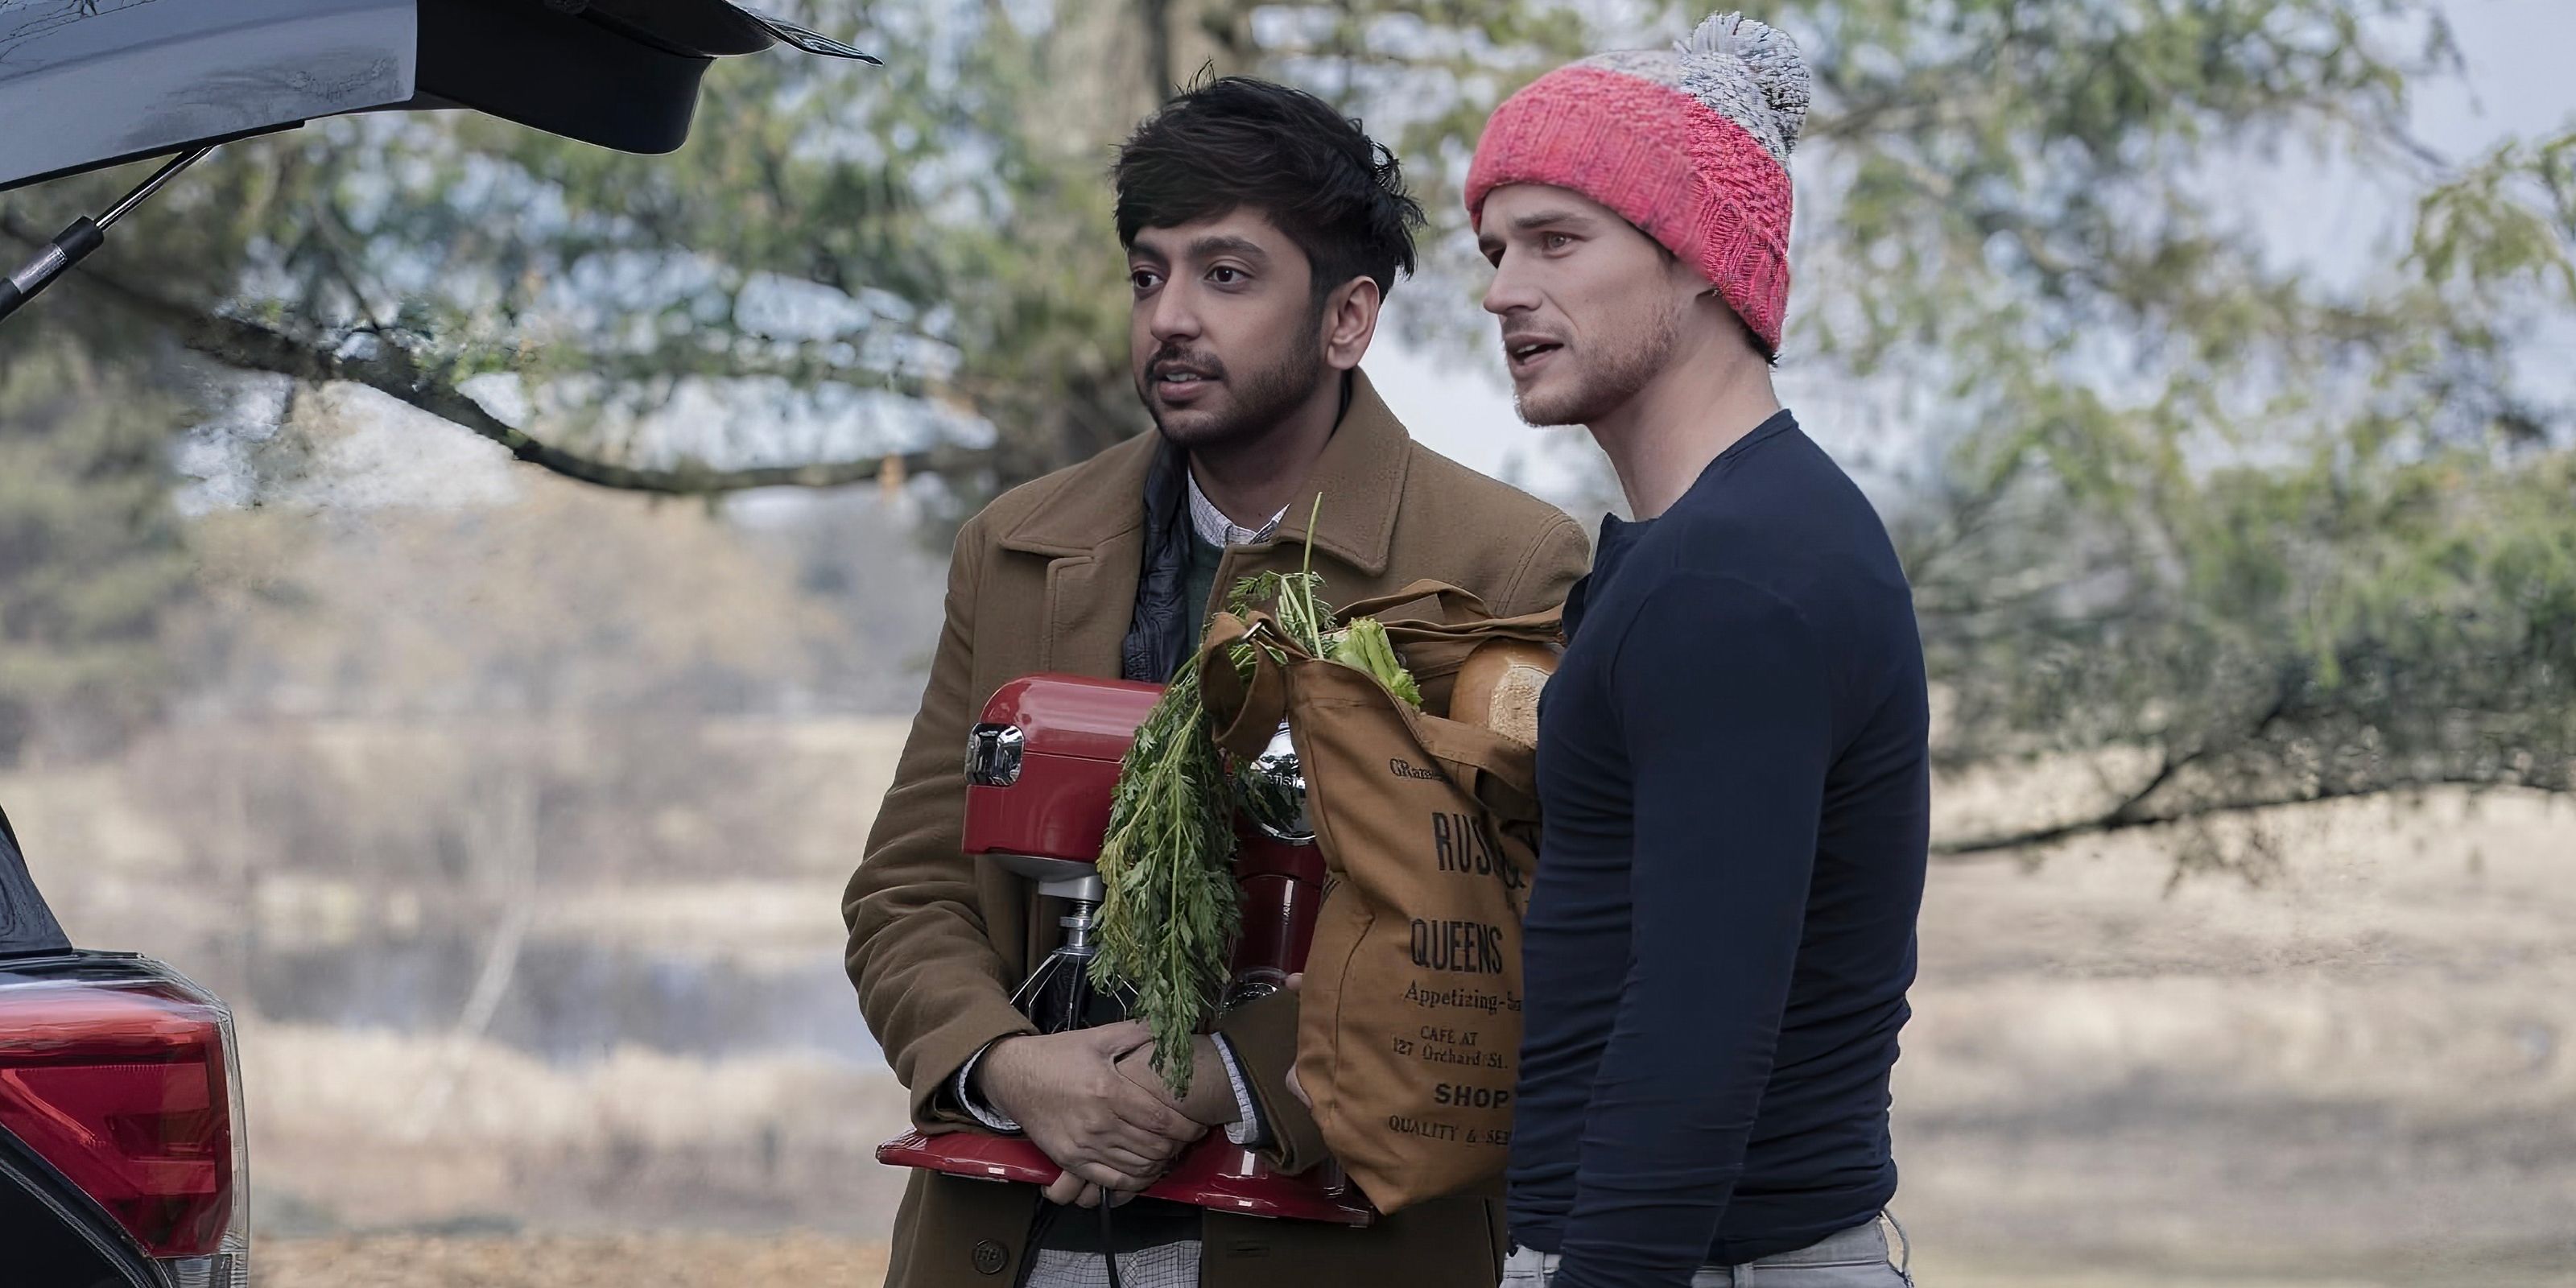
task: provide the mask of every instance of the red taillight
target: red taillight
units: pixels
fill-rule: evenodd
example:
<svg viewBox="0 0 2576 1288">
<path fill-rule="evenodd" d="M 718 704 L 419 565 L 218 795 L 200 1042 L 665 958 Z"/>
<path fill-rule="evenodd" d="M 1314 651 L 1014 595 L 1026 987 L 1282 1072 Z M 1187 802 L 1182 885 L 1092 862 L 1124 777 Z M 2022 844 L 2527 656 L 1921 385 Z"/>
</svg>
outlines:
<svg viewBox="0 0 2576 1288">
<path fill-rule="evenodd" d="M 225 1252 L 236 1202 L 234 1091 L 230 1084 L 229 1017 L 222 1005 L 173 975 L 131 979 L 39 981 L 0 988 L 0 1126 L 6 1127 L 115 1217 L 147 1252 L 158 1258 L 212 1257 Z"/>
</svg>

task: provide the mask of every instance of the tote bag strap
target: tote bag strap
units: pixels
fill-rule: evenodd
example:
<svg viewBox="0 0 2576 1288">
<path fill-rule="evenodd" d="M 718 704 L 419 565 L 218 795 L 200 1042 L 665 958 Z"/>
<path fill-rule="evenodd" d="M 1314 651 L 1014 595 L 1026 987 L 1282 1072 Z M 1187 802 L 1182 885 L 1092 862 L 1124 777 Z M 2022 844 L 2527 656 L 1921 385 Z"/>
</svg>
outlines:
<svg viewBox="0 0 2576 1288">
<path fill-rule="evenodd" d="M 1426 598 L 1435 599 L 1452 620 L 1480 621 L 1493 619 L 1494 615 L 1481 597 L 1456 585 L 1432 579 L 1419 579 L 1395 592 L 1344 605 L 1337 610 L 1339 618 L 1344 621 L 1363 616 L 1372 616 Z"/>
<path fill-rule="evenodd" d="M 1435 600 L 1444 612 L 1444 620 L 1405 618 L 1382 621 L 1393 643 L 1465 644 L 1469 646 L 1496 638 L 1513 638 L 1552 643 L 1561 635 L 1561 606 L 1510 618 L 1495 616 L 1483 600 L 1474 593 L 1442 581 L 1424 579 L 1413 582 L 1398 592 L 1352 603 L 1339 611 L 1342 620 L 1371 616 L 1426 599 Z"/>
<path fill-rule="evenodd" d="M 1257 755 L 1269 744 L 1286 714 L 1288 702 L 1287 679 L 1282 655 L 1304 659 L 1304 651 L 1278 629 L 1270 614 L 1255 610 L 1248 617 L 1222 611 L 1212 619 L 1198 657 L 1203 704 L 1216 730 L 1216 741 L 1225 752 L 1239 760 Z M 1231 653 L 1237 645 L 1247 645 L 1253 668 L 1248 678 L 1238 671 Z"/>
<path fill-rule="evenodd" d="M 1403 714 L 1410 733 L 1423 750 L 1442 763 L 1454 784 L 1474 798 L 1500 822 L 1535 821 L 1538 817 L 1535 751 L 1483 727 L 1406 710 Z"/>
</svg>

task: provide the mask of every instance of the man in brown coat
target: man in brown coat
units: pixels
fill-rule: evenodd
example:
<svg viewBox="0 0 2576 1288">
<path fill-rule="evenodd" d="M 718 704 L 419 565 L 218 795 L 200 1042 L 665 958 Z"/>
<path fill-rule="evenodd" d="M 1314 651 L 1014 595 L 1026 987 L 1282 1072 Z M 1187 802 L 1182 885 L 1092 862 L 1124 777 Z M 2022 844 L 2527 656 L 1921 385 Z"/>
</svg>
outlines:
<svg viewBox="0 0 2576 1288">
<path fill-rule="evenodd" d="M 922 1130 L 1021 1130 L 1067 1172 L 1049 1189 L 915 1173 L 897 1219 L 888 1283 L 897 1287 L 1106 1284 L 1106 1252 L 1131 1288 L 1404 1284 L 1404 1288 L 1488 1288 L 1500 1277 L 1502 1225 L 1497 1192 L 1428 1201 L 1363 1228 L 1245 1218 L 1129 1197 L 1159 1176 L 1179 1149 L 1213 1127 L 1298 1172 L 1325 1157 L 1315 1123 L 1285 1082 L 1294 1062 L 1297 997 L 1284 992 L 1236 1008 L 1201 1042 L 1190 1103 L 1173 1102 L 1143 1065 L 1143 1030 L 1132 1022 L 1040 1035 L 1008 999 L 1058 934 L 1027 883 L 961 853 L 964 742 L 985 701 L 1005 681 L 1043 670 L 1161 682 L 1194 644 L 1217 589 L 1261 570 L 1294 571 L 1307 547 L 1309 504 L 1322 495 L 1312 552 L 1328 598 L 1347 603 L 1429 577 L 1463 586 L 1506 615 L 1557 604 L 1588 559 L 1581 528 L 1555 509 L 1416 446 L 1359 370 L 1387 286 L 1413 263 L 1412 231 L 1421 221 L 1390 155 L 1316 98 L 1271 84 L 1228 78 L 1174 99 L 1121 150 L 1116 215 L 1132 273 L 1131 369 L 1158 430 L 1005 494 L 962 527 L 951 562 L 944 632 L 901 762 L 845 899 L 850 968 L 868 1022 L 908 1091 Z M 1056 1218 L 1105 1201 L 1120 1205 L 1108 1247 L 1097 1221 Z"/>
</svg>

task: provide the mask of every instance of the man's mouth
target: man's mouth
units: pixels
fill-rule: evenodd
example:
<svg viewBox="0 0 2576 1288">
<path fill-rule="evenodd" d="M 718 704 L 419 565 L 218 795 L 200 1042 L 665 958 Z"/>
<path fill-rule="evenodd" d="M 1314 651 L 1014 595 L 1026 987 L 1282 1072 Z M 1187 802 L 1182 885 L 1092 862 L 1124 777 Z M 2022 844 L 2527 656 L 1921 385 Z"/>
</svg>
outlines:
<svg viewBox="0 0 2576 1288">
<path fill-rule="evenodd" d="M 1562 349 L 1561 342 L 1537 336 L 1507 336 L 1503 342 L 1510 373 L 1517 379 L 1531 375 L 1553 354 Z"/>
<path fill-rule="evenodd" d="M 1179 402 L 1193 399 L 1217 382 L 1217 377 L 1202 369 L 1176 364 L 1164 364 L 1152 369 L 1149 382 L 1158 397 L 1167 402 Z"/>
</svg>

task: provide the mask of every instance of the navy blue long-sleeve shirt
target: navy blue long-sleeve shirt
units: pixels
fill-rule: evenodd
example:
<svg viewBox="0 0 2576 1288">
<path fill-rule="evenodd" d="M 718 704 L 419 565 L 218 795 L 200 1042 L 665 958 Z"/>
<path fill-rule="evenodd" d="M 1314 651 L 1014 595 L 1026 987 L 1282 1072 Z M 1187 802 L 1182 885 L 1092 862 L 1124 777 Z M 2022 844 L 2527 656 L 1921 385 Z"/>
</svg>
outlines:
<svg viewBox="0 0 2576 1288">
<path fill-rule="evenodd" d="M 1889 1077 L 1907 1007 L 1928 841 L 1927 707 L 1922 657 L 1910 592 L 1882 523 L 1856 486 L 1783 410 L 1722 454 L 1668 512 L 1646 523 L 1605 522 L 1594 569 L 1567 605 L 1568 648 L 1543 697 L 1538 772 L 1545 831 L 1524 934 L 1525 1025 L 1508 1193 L 1514 1242 L 1563 1255 L 1557 1288 L 1681 1287 L 1700 1264 L 1736 1264 L 1796 1248 L 1873 1218 L 1896 1189 L 1888 1135 Z"/>
</svg>

